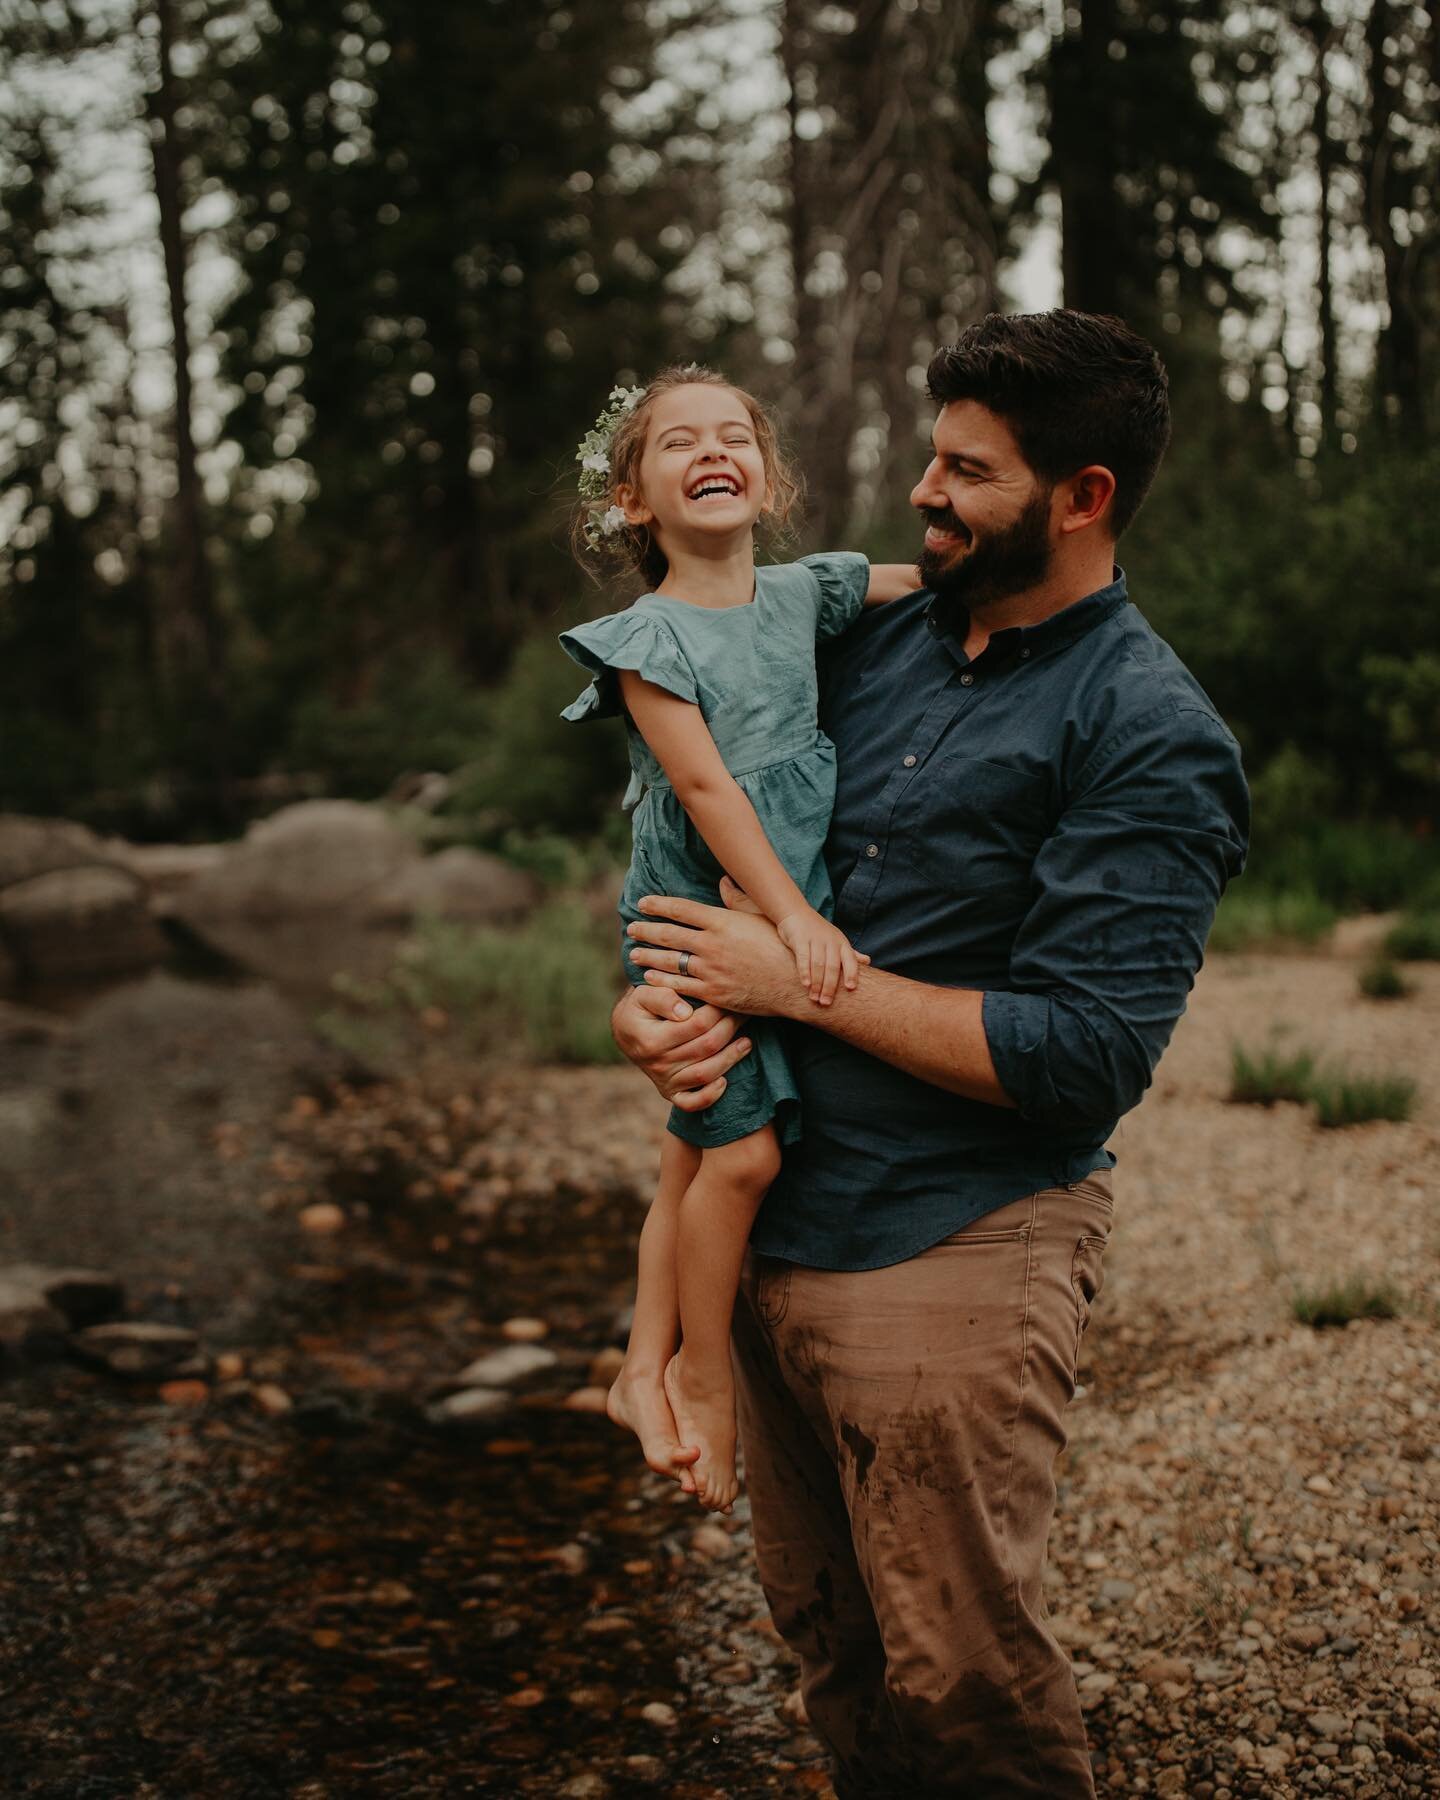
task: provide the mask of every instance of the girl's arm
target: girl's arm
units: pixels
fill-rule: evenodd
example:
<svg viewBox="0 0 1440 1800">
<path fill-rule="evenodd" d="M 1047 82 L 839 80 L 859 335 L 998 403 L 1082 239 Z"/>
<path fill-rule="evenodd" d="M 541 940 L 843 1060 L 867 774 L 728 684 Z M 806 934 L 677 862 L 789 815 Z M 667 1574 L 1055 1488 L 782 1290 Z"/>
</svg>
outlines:
<svg viewBox="0 0 1440 1800">
<path fill-rule="evenodd" d="M 717 860 L 777 927 L 797 914 L 813 916 L 813 932 L 807 920 L 807 935 L 825 940 L 834 957 L 818 965 L 813 950 L 809 957 L 808 982 L 813 999 L 833 995 L 835 980 L 824 980 L 830 966 L 845 975 L 847 986 L 854 987 L 858 961 L 846 938 L 813 909 L 776 854 L 747 796 L 726 768 L 697 704 L 682 700 L 630 670 L 618 670 L 618 678 L 627 711 L 669 779 L 684 808 Z"/>
<path fill-rule="evenodd" d="M 925 586 L 914 564 L 871 564 L 869 585 L 864 603 L 868 606 L 887 602 L 918 591 Z"/>
</svg>

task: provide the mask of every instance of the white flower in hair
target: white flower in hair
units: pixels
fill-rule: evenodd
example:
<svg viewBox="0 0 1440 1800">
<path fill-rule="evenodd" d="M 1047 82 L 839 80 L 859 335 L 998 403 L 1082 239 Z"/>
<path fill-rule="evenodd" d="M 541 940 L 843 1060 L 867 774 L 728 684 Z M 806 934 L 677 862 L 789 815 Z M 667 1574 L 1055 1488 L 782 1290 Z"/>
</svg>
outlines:
<svg viewBox="0 0 1440 1800">
<path fill-rule="evenodd" d="M 628 522 L 623 508 L 617 505 L 611 505 L 599 520 L 599 528 L 601 532 L 608 536 L 622 529 Z"/>
<path fill-rule="evenodd" d="M 580 457 L 582 470 L 604 473 L 610 473 L 610 463 L 608 455 L 603 452 L 591 452 Z"/>
</svg>

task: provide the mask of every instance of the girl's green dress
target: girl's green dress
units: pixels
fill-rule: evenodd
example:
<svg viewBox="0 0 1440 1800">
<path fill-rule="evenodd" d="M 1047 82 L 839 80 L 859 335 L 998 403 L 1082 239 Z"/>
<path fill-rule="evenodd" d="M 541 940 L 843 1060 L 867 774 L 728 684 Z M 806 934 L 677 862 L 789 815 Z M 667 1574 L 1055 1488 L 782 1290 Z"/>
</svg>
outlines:
<svg viewBox="0 0 1440 1800">
<path fill-rule="evenodd" d="M 835 796 L 835 750 L 818 725 L 814 643 L 843 631 L 859 614 L 868 587 L 869 563 L 861 554 L 807 556 L 791 564 L 757 567 L 753 602 L 724 609 L 706 608 L 667 596 L 648 593 L 626 610 L 565 631 L 559 641 L 571 657 L 594 674 L 590 687 L 561 715 L 571 721 L 623 715 L 616 670 L 629 669 L 699 708 L 726 766 L 750 801 L 779 859 L 815 909 L 830 918 L 834 902 L 823 850 Z M 637 902 L 647 893 L 717 903 L 721 867 L 699 835 L 644 739 L 626 716 L 631 779 L 623 804 L 632 814 L 633 852 L 619 907 L 624 924 L 642 917 Z M 702 1149 L 729 1143 L 774 1122 L 782 1143 L 799 1137 L 799 1096 L 778 1022 L 758 1021 L 749 1030 L 754 1049 L 729 1071 L 725 1094 L 709 1109 L 692 1115 L 672 1108 L 669 1130 Z M 630 982 L 643 986 L 643 972 L 628 960 L 633 941 L 622 936 L 622 960 Z"/>
</svg>

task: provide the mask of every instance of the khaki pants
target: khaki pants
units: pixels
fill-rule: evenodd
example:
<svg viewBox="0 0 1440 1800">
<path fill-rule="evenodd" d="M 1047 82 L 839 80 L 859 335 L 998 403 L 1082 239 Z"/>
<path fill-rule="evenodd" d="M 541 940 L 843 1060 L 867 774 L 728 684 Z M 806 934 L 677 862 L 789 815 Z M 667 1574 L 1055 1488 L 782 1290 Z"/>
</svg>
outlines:
<svg viewBox="0 0 1440 1800">
<path fill-rule="evenodd" d="M 1112 1218 L 1111 1174 L 1105 1169 L 1072 1186 L 1038 1192 L 991 1212 L 929 1250 L 892 1267 L 860 1272 L 824 1271 L 750 1255 L 734 1320 L 739 1408 L 759 1572 L 778 1629 L 802 1660 L 802 1687 L 813 1724 L 834 1754 L 841 1800 L 895 1800 L 902 1795 L 1078 1800 L 1094 1794 L 1081 1711 L 1068 1660 L 1045 1624 L 1041 1574 L 1055 1500 L 1053 1465 L 1066 1440 L 1062 1414 L 1074 1391 L 1080 1341 L 1102 1280 L 1101 1261 Z"/>
</svg>

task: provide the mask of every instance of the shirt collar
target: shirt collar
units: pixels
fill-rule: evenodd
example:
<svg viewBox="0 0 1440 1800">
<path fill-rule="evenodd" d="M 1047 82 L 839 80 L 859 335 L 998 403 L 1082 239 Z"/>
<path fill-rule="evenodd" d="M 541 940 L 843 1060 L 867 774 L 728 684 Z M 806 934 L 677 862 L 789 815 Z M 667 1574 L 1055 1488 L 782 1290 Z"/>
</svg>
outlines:
<svg viewBox="0 0 1440 1800">
<path fill-rule="evenodd" d="M 1032 626 L 1012 627 L 993 634 L 981 656 L 997 657 L 1024 653 L 1028 656 L 1039 656 L 1069 645 L 1111 616 L 1128 602 L 1126 575 L 1120 565 L 1112 565 L 1112 582 Z M 957 654 L 967 632 L 969 614 L 964 608 L 947 609 L 940 595 L 932 595 L 924 611 L 929 628 Z"/>
</svg>

